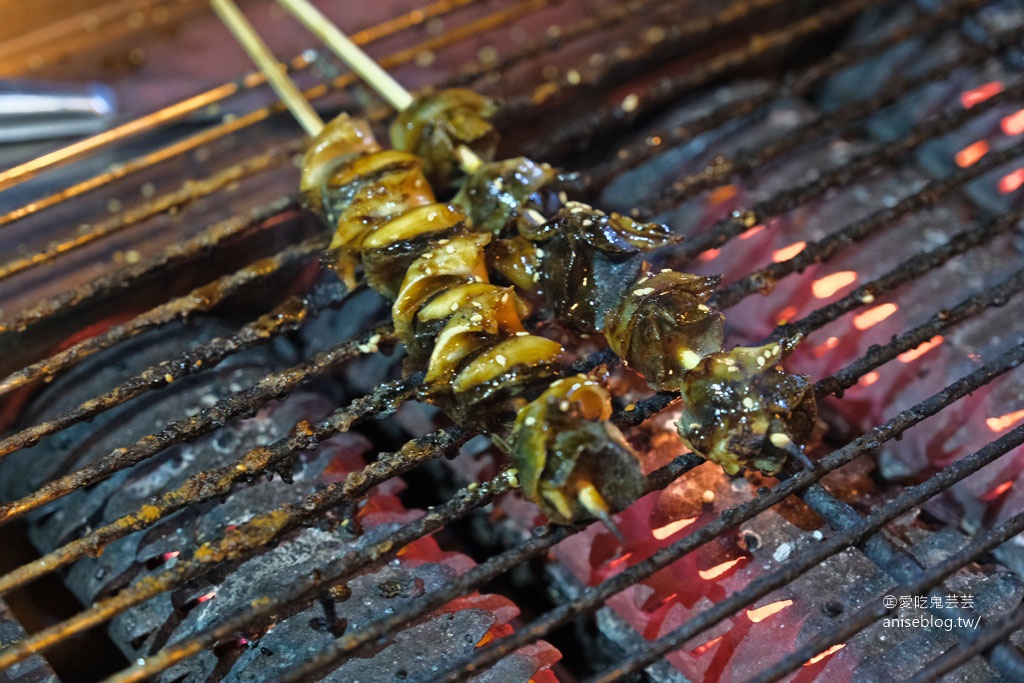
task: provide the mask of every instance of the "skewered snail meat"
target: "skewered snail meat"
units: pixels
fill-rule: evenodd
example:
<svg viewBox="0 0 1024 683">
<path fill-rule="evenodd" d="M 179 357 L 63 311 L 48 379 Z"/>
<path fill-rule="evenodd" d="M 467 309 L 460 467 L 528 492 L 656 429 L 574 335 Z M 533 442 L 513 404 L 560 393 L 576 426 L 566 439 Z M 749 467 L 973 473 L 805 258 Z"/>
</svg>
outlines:
<svg viewBox="0 0 1024 683">
<path fill-rule="evenodd" d="M 744 465 L 777 475 L 788 456 L 800 457 L 813 428 L 816 407 L 808 378 L 785 372 L 779 365 L 783 347 L 722 349 L 724 316 L 706 304 L 719 279 L 668 271 L 649 273 L 642 255 L 677 240 L 664 226 L 642 223 L 568 200 L 552 167 L 521 158 L 475 164 L 450 204 L 438 203 L 413 150 L 427 155 L 435 175 L 449 177 L 453 170 L 438 162 L 472 141 L 492 152 L 493 129 L 478 121 L 492 110 L 463 91 L 443 92 L 417 101 L 391 128 L 395 142 L 411 150 L 381 150 L 365 123 L 343 116 L 330 123 L 312 144 L 303 166 L 303 196 L 335 229 L 331 249 L 339 276 L 351 286 L 360 263 L 371 287 L 392 300 L 396 334 L 407 347 L 411 366 L 425 369 L 426 397 L 459 423 L 491 435 L 523 475 L 523 492 L 555 522 L 567 523 L 587 512 L 606 518 L 609 509 L 627 504 L 644 490 L 639 459 L 608 419 L 611 395 L 590 377 L 556 378 L 564 350 L 557 342 L 529 333 L 521 322 L 537 300 L 564 324 L 583 333 L 603 332 L 612 350 L 657 389 L 680 389 L 685 405 L 677 430 L 692 450 L 734 474 Z M 507 287 L 491 281 L 492 274 L 507 280 Z"/>
<path fill-rule="evenodd" d="M 522 158 L 486 163 L 469 172 L 454 200 L 464 206 L 476 228 L 500 236 L 492 248 L 492 271 L 499 273 L 523 292 L 542 297 L 547 309 L 562 323 L 586 333 L 603 331 L 612 350 L 657 389 L 680 389 L 685 409 L 676 427 L 689 448 L 735 475 L 744 465 L 772 475 L 780 472 L 788 456 L 804 460 L 803 447 L 811 437 L 817 409 L 808 378 L 786 372 L 779 364 L 786 349 L 777 344 L 761 348 L 739 347 L 724 351 L 724 316 L 705 305 L 720 279 L 667 271 L 647 273 L 641 255 L 677 240 L 664 226 L 638 223 L 615 213 L 609 216 L 585 204 L 569 202 L 558 188 L 558 175 L 551 167 Z M 445 98 L 443 92 L 429 94 L 433 103 Z M 423 112 L 415 106 L 406 112 Z"/>
<path fill-rule="evenodd" d="M 618 508 L 634 500 L 645 488 L 639 459 L 610 422 L 611 394 L 590 377 L 559 378 L 562 345 L 527 331 L 521 321 L 539 301 L 569 327 L 585 332 L 603 332 L 611 348 L 657 388 L 679 387 L 685 404 L 678 430 L 691 449 L 734 473 L 743 465 L 777 473 L 788 455 L 801 459 L 814 423 L 814 398 L 807 378 L 786 373 L 778 364 L 783 347 L 722 349 L 723 316 L 705 304 L 718 280 L 665 271 L 651 275 L 642 254 L 676 240 L 667 229 L 569 201 L 553 168 L 524 158 L 491 162 L 499 136 L 488 119 L 497 109 L 491 100 L 465 89 L 429 92 L 414 98 L 338 30 L 326 31 L 327 43 L 401 110 L 391 129 L 394 150 L 383 151 L 366 124 L 342 115 L 325 127 L 292 82 L 278 71 L 276 60 L 230 0 L 218 0 L 214 6 L 301 123 L 315 138 L 303 162 L 302 197 L 334 230 L 330 251 L 339 277 L 351 288 L 360 264 L 370 286 L 393 301 L 394 330 L 409 352 L 409 364 L 425 370 L 425 396 L 458 422 L 489 434 L 523 474 L 523 491 L 555 522 L 569 522 L 589 512 L 611 525 L 609 500 Z M 316 32 L 328 20 L 308 4 L 295 13 Z M 460 185 L 451 204 L 438 203 L 431 186 L 447 190 Z"/>
<path fill-rule="evenodd" d="M 527 478 L 524 491 L 554 522 L 567 523 L 589 512 L 607 520 L 609 502 L 626 505 L 641 493 L 645 482 L 636 456 L 617 429 L 605 420 L 611 412 L 610 395 L 590 378 L 557 379 L 563 350 L 559 343 L 527 332 L 521 321 L 525 306 L 512 287 L 490 283 L 485 251 L 493 235 L 473 229 L 464 212 L 454 205 L 437 203 L 417 159 L 407 153 L 382 150 L 363 123 L 343 115 L 327 125 L 311 146 L 303 167 L 303 195 L 335 230 L 332 251 L 340 275 L 347 280 L 354 277 L 354 266 L 361 262 L 369 285 L 394 301 L 392 310 L 397 336 L 408 347 L 411 364 L 425 369 L 425 394 L 454 420 L 490 434 Z"/>
</svg>

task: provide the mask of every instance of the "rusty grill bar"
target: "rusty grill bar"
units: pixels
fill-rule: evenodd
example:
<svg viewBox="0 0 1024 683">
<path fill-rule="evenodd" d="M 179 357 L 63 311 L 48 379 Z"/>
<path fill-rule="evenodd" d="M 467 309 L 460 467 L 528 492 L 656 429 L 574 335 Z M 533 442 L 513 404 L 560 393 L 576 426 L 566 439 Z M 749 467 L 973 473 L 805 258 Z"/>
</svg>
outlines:
<svg viewBox="0 0 1024 683">
<path fill-rule="evenodd" d="M 844 549 L 857 546 L 898 584 L 893 592 L 926 594 L 950 575 L 1024 530 L 1024 512 L 989 530 L 940 563 L 926 568 L 884 539 L 884 526 L 1024 443 L 1024 427 L 1018 427 L 862 517 L 820 481 L 1020 365 L 1024 352 L 1020 345 L 817 461 L 815 470 L 798 470 L 712 522 L 476 652 L 472 659 L 454 664 L 439 680 L 464 680 L 580 615 L 591 613 L 617 593 L 792 496 L 798 496 L 834 529 L 824 540 L 591 679 L 605 683 L 636 672 Z M 352 506 L 374 486 L 457 449 L 472 436 L 454 427 L 418 438 L 299 502 L 264 512 L 147 581 L 132 585 L 75 616 L 0 650 L 0 667 L 9 666 L 223 564 L 251 556 L 293 529 L 314 524 L 324 511 Z M 184 486 L 154 498 L 151 514 L 124 517 L 0 578 L 0 594 L 7 593 L 184 508 L 227 495 L 235 483 L 284 468 L 301 452 L 413 396 L 420 377 L 413 375 L 359 398 L 314 425 L 298 426 L 288 438 L 248 451 L 233 465 L 195 475 Z M 387 326 L 372 329 L 294 367 L 264 377 L 257 384 L 108 456 L 45 485 L 26 498 L 0 505 L 0 523 L 8 522 L 80 488 L 94 484 L 167 448 L 217 429 L 233 417 L 246 414 L 354 357 L 372 354 L 390 335 Z M 482 485 L 468 487 L 424 516 L 403 525 L 388 538 L 327 564 L 309 578 L 109 679 L 120 682 L 141 680 L 320 593 L 324 588 L 391 559 L 407 544 L 477 511 L 514 487 L 505 473 Z M 655 81 L 629 113 L 609 102 L 531 148 L 536 157 L 590 144 L 597 133 L 621 129 L 672 100 L 774 51 L 784 51 L 801 39 L 838 27 L 882 1 L 872 0 L 825 8 L 705 61 L 676 79 Z M 341 305 L 347 294 L 330 286 L 301 300 L 291 299 L 228 336 L 207 343 L 181 358 L 149 368 L 128 383 L 52 420 L 27 428 L 0 441 L 0 457 L 59 431 L 302 325 L 321 310 Z M 1024 95 L 1024 84 L 1014 83 L 973 107 L 933 118 L 900 142 L 878 145 L 847 164 L 727 217 L 685 243 L 672 257 L 684 261 L 725 246 L 757 224 L 807 204 Z M 944 5 L 870 47 L 838 52 L 787 75 L 776 88 L 664 133 L 661 144 L 625 145 L 614 161 L 583 169 L 581 185 L 595 191 L 680 141 L 783 96 L 804 96 L 828 76 L 890 45 L 953 26 L 989 3 L 976 0 Z M 157 326 L 202 312 L 296 264 L 310 261 L 324 242 L 314 237 L 151 309 L 109 331 L 12 372 L 0 385 L 3 394 L 53 376 L 88 356 Z M 1024 147 L 1015 143 L 809 244 L 796 255 L 751 273 L 716 293 L 716 305 L 726 309 L 813 264 L 823 263 L 909 215 L 946 201 L 970 182 L 1024 155 Z M 120 272 L 94 280 L 7 318 L 0 332 L 24 332 L 221 245 L 246 231 L 257 231 L 297 206 L 294 197 L 280 197 L 251 214 L 209 226 L 195 237 Z M 585 528 L 548 528 L 467 571 L 448 586 L 339 639 L 285 679 L 303 681 L 446 603 L 486 584 Z M 1022 214 L 1018 209 L 951 236 L 943 246 L 916 254 L 883 275 L 795 322 L 779 325 L 771 336 L 777 340 L 809 334 L 973 249 L 988 247 L 997 236 L 1019 230 Z M 1024 288 L 1024 269 L 974 294 L 816 382 L 817 396 L 840 395 L 869 373 L 960 323 L 1006 303 Z M 1019 28 L 982 47 L 974 45 L 967 58 L 892 85 L 882 94 L 819 117 L 793 131 L 799 144 L 832 135 L 899 101 L 903 92 L 948 78 L 955 68 L 977 65 L 1021 46 Z M 208 104 L 262 84 L 260 76 L 252 75 L 0 175 L 0 187 L 15 186 L 58 164 L 68 163 L 130 135 L 157 128 Z M 961 633 L 959 646 L 937 657 L 918 673 L 920 681 L 950 670 L 979 654 L 1009 679 L 1023 675 L 1024 656 L 1006 639 L 1024 623 L 1019 609 L 971 633 Z M 210 129 L 0 217 L 0 225 L 23 219 L 259 121 L 280 109 L 274 105 Z M 529 44 L 494 64 L 476 63 L 448 81 L 462 85 L 507 70 L 558 45 L 588 37 L 623 19 L 670 16 L 663 3 L 637 2 L 566 27 L 558 36 Z M 657 215 L 733 178 L 746 178 L 786 152 L 786 144 L 770 143 L 741 160 L 728 161 L 675 182 L 644 215 Z M 126 211 L 95 230 L 0 266 L 0 280 L 15 277 L 193 198 L 173 193 L 159 198 L 145 211 Z M 774 681 L 879 620 L 887 610 L 877 601 L 787 654 L 756 678 Z M 519 2 L 381 60 L 389 68 L 409 62 L 425 49 L 439 50 L 558 2 Z M 530 113 L 575 87 L 613 86 L 618 66 L 646 63 L 659 50 L 655 45 L 615 56 L 594 78 L 511 98 L 505 117 Z M 671 36 L 684 37 L 725 29 L 779 3 L 755 0 L 694 21 L 671 25 Z M 365 44 L 474 4 L 473 0 L 447 0 L 355 35 Z M 234 179 L 272 169 L 297 148 L 297 144 L 260 155 L 204 180 L 198 194 L 216 194 Z M 635 425 L 669 405 L 677 397 L 663 392 L 614 417 L 620 425 Z M 650 476 L 650 490 L 659 490 L 703 462 L 686 454 Z M 353 79 L 346 75 L 312 89 L 313 97 L 348 86 Z M 610 362 L 606 353 L 582 360 L 581 368 Z M 301 57 L 291 62 L 293 69 L 310 66 Z"/>
</svg>

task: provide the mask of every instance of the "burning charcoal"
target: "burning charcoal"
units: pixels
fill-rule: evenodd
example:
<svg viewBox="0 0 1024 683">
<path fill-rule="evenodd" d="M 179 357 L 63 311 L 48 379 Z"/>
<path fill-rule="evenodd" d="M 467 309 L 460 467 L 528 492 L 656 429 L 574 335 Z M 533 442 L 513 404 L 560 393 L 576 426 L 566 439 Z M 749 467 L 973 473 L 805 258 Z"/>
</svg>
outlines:
<svg viewBox="0 0 1024 683">
<path fill-rule="evenodd" d="M 373 490 L 355 514 L 363 536 L 346 531 L 344 524 L 331 530 L 305 528 L 247 561 L 227 565 L 112 619 L 109 629 L 114 641 L 131 661 L 189 637 L 242 610 L 261 595 L 274 594 L 280 586 L 305 579 L 331 559 L 386 538 L 396 526 L 421 514 L 404 508 L 395 496 L 402 483 L 393 479 Z M 275 476 L 237 484 L 223 500 L 187 507 L 147 528 L 108 544 L 100 555 L 81 559 L 70 568 L 66 582 L 85 605 L 104 598 L 135 581 L 163 572 L 256 514 L 301 501 L 305 495 L 362 468 L 370 442 L 358 433 L 343 433 L 298 456 Z M 427 537 L 405 548 L 400 558 L 381 569 L 367 571 L 346 584 L 351 598 L 334 604 L 328 616 L 319 602 L 280 619 L 261 632 L 245 633 L 164 672 L 162 681 L 207 680 L 215 673 L 224 681 L 271 680 L 328 645 L 341 629 L 358 628 L 432 590 L 438 590 L 474 564 L 465 556 L 444 551 Z M 123 471 L 87 490 L 68 495 L 31 520 L 30 536 L 43 553 L 88 530 L 138 512 L 156 493 L 180 487 L 197 472 L 229 465 L 249 450 L 284 437 L 295 426 L 323 418 L 335 406 L 322 395 L 300 390 L 191 443 L 173 446 L 133 468 Z M 519 612 L 512 602 L 496 596 L 478 595 L 395 634 L 393 644 L 371 659 L 354 659 L 323 680 L 391 679 L 403 671 L 416 680 L 427 676 L 452 658 L 471 652 L 478 643 L 509 631 L 508 621 Z M 288 358 L 288 347 L 260 349 L 242 354 L 213 371 L 172 384 L 153 408 L 141 411 L 132 404 L 93 424 L 82 424 L 72 435 L 81 448 L 45 441 L 34 450 L 47 450 L 53 460 L 71 458 L 79 466 L 136 436 L 152 432 L 190 406 L 208 407 L 228 393 L 239 390 Z M 82 401 L 106 384 L 115 384 L 160 358 L 175 357 L 185 342 L 180 327 L 171 327 L 140 335 L 130 347 L 97 354 L 40 396 L 35 419 Z M 511 657 L 501 670 L 528 678 L 558 659 L 557 651 L 544 644 Z M 216 321 L 201 320 L 195 336 L 205 339 L 226 329 Z M 39 455 L 29 450 L 2 462 L 9 471 L 26 467 L 22 459 Z M 424 654 L 422 642 L 444 643 L 446 647 Z M 14 479 L 0 477 L 15 496 Z M 381 584 L 403 587 L 397 591 L 380 590 Z"/>
</svg>

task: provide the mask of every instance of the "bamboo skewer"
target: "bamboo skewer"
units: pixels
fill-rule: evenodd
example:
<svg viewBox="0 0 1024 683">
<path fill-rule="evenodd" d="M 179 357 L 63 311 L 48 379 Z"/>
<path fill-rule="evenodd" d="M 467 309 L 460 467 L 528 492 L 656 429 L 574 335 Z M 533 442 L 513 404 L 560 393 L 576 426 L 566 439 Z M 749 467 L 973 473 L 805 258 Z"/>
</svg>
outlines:
<svg viewBox="0 0 1024 683">
<path fill-rule="evenodd" d="M 303 24 L 306 28 L 320 39 L 364 81 L 368 84 L 396 110 L 402 111 L 409 107 L 413 101 L 413 96 L 386 71 L 364 51 L 354 43 L 321 12 L 307 0 L 277 0 L 279 4 Z"/>
<path fill-rule="evenodd" d="M 415 100 L 412 95 L 371 57 L 348 37 L 308 0 L 276 0 L 279 4 L 318 37 L 370 87 L 398 111 L 405 111 Z M 475 152 L 464 145 L 459 145 L 456 150 L 459 164 L 466 172 L 471 173 L 482 165 L 483 161 Z"/>
<path fill-rule="evenodd" d="M 221 19 L 265 76 L 270 84 L 293 116 L 310 136 L 316 136 L 324 128 L 324 122 L 302 94 L 296 85 L 282 69 L 281 65 L 265 43 L 232 0 L 211 0 L 211 5 Z"/>
</svg>

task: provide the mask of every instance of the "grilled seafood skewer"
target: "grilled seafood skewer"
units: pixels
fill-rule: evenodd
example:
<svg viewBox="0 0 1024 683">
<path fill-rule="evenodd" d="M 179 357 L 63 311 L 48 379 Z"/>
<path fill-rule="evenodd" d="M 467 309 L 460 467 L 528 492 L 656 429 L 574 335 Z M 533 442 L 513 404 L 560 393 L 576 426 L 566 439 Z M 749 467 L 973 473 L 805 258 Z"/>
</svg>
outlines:
<svg viewBox="0 0 1024 683">
<path fill-rule="evenodd" d="M 395 81 L 306 0 L 279 0 L 400 112 L 390 130 L 394 147 L 416 153 L 425 163 L 434 186 L 448 186 L 459 169 L 466 173 L 452 202 L 464 208 L 475 230 L 495 235 L 488 249 L 488 265 L 527 297 L 540 298 L 557 319 L 582 333 L 604 333 L 610 347 L 655 389 L 679 389 L 685 406 L 677 431 L 693 451 L 721 465 L 731 475 L 748 466 L 769 474 L 778 474 L 788 457 L 813 468 L 802 449 L 813 433 L 817 406 L 807 377 L 786 372 L 779 363 L 797 342 L 723 350 L 723 315 L 705 305 L 719 279 L 674 272 L 648 273 L 641 255 L 676 240 L 664 226 L 642 225 L 615 214 L 609 216 L 585 204 L 570 202 L 558 188 L 558 174 L 549 166 L 522 157 L 491 162 L 498 135 L 486 120 L 497 108 L 485 98 L 463 89 L 394 97 Z"/>
<path fill-rule="evenodd" d="M 382 151 L 365 123 L 343 116 L 331 122 L 313 141 L 303 165 L 302 196 L 336 230 L 332 246 L 339 277 L 353 285 L 355 268 L 361 264 L 370 285 L 392 300 L 396 331 L 409 350 L 412 365 L 426 368 L 427 396 L 455 420 L 490 434 L 520 471 L 523 490 L 553 521 L 567 523 L 588 512 L 610 522 L 607 511 L 627 505 L 644 490 L 638 458 L 610 422 L 610 395 L 596 380 L 582 376 L 558 380 L 556 367 L 564 350 L 556 342 L 527 333 L 523 326 L 524 298 L 543 298 L 560 319 L 583 332 L 604 332 L 614 350 L 658 388 L 680 387 L 687 405 L 679 431 L 695 451 L 720 463 L 731 474 L 748 464 L 769 473 L 779 472 L 787 454 L 799 457 L 813 422 L 813 399 L 806 380 L 777 368 L 781 348 L 722 351 L 722 316 L 704 304 L 717 280 L 676 273 L 647 274 L 641 253 L 673 241 L 667 230 L 572 202 L 552 189 L 553 170 L 524 158 L 488 163 L 498 139 L 486 118 L 494 108 L 484 97 L 462 90 L 422 95 L 400 113 L 391 137 L 407 151 Z M 438 204 L 417 159 L 409 150 L 427 157 L 428 172 L 437 185 L 449 182 L 457 167 L 469 173 L 452 204 Z M 492 272 L 517 285 L 517 290 L 490 282 Z"/>
<path fill-rule="evenodd" d="M 617 428 L 606 420 L 611 415 L 611 395 L 599 382 L 584 375 L 561 378 L 563 348 L 557 342 L 528 333 L 521 321 L 526 308 L 512 287 L 491 283 L 484 252 L 493 235 L 473 229 L 461 208 L 437 202 L 418 157 L 403 151 L 381 149 L 366 122 L 343 114 L 327 124 L 312 141 L 304 160 L 301 190 L 306 201 L 334 230 L 333 252 L 340 277 L 354 284 L 354 268 L 361 264 L 369 285 L 394 302 L 392 311 L 396 332 L 408 351 L 411 366 L 425 369 L 425 396 L 459 423 L 489 434 L 506 451 L 519 472 L 523 492 L 555 522 L 568 523 L 590 513 L 615 529 L 608 512 L 627 506 L 642 493 L 645 482 L 637 457 Z M 250 30 L 241 14 L 226 12 L 234 31 Z M 217 5 L 229 5 L 231 0 L 212 0 Z"/>
</svg>

